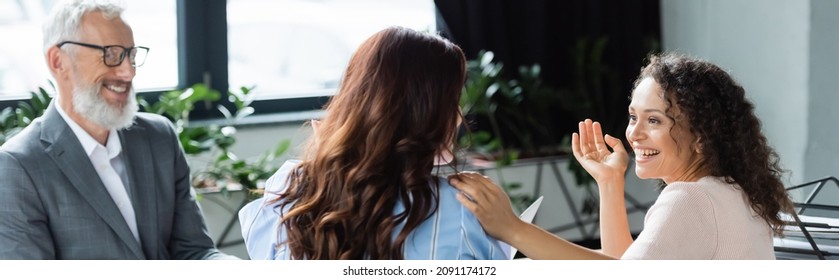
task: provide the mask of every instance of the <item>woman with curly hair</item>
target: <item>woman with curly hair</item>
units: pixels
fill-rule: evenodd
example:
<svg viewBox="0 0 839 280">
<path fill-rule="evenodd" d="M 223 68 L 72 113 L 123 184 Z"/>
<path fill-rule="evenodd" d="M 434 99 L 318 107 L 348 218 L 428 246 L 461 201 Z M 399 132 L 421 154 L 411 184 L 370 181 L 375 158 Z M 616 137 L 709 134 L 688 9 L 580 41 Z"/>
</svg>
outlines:
<svg viewBox="0 0 839 280">
<path fill-rule="evenodd" d="M 451 155 L 461 117 L 459 100 L 465 80 L 465 56 L 458 46 L 439 37 L 401 27 L 391 27 L 378 32 L 364 42 L 351 58 L 338 91 L 325 107 L 326 116 L 313 124 L 314 133 L 300 160 L 287 162 L 267 181 L 265 195 L 245 206 L 239 213 L 244 239 L 251 259 L 342 259 L 502 259 L 506 257 L 498 242 L 483 231 L 477 219 L 455 199 L 457 192 L 445 179 L 434 172 L 435 164 L 442 161 L 455 168 L 455 161 L 444 155 Z"/>
<path fill-rule="evenodd" d="M 601 251 L 589 250 L 559 238 L 535 226 L 519 221 L 510 209 L 507 197 L 490 180 L 478 174 L 465 174 L 451 179 L 455 187 L 468 194 L 470 198 L 460 195 L 459 200 L 476 215 L 489 233 L 519 249 L 524 255 L 538 259 L 774 259 L 773 234 L 780 234 L 784 223 L 780 218 L 781 212 L 792 212 L 792 205 L 782 183 L 778 156 L 768 144 L 751 102 L 747 100 L 744 89 L 723 70 L 711 63 L 675 54 L 653 56 L 636 81 L 631 98 L 626 138 L 634 152 L 635 172 L 640 179 L 661 179 L 665 186 L 654 204 L 647 212 L 643 230 L 634 241 L 630 234 L 624 200 L 624 173 L 627 167 L 628 153 L 619 139 L 603 134 L 599 123 L 586 120 L 579 123 L 579 132 L 572 135 L 573 155 L 598 183 L 600 198 Z"/>
</svg>

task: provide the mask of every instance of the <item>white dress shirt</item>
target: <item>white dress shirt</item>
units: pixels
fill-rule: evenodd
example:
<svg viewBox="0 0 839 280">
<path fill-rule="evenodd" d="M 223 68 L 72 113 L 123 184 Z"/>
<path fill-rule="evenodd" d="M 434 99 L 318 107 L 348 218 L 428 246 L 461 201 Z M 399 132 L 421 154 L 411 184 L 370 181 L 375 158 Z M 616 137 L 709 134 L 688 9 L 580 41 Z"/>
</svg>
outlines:
<svg viewBox="0 0 839 280">
<path fill-rule="evenodd" d="M 132 203 L 127 190 L 129 183 L 124 162 L 120 155 L 122 150 L 120 139 L 115 129 L 110 129 L 107 142 L 104 147 L 99 143 L 65 113 L 56 99 L 56 108 L 60 115 L 65 121 L 79 140 L 101 180 L 124 218 L 135 239 L 140 242 L 135 214 Z"/>
</svg>

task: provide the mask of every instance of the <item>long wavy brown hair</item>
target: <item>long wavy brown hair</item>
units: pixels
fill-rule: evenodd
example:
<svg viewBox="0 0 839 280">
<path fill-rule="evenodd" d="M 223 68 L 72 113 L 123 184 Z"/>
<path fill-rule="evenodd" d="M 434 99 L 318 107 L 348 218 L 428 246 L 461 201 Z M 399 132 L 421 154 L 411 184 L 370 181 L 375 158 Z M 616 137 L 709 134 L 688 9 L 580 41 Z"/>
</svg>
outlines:
<svg viewBox="0 0 839 280">
<path fill-rule="evenodd" d="M 746 97 L 745 90 L 728 73 L 712 63 L 673 53 L 651 56 L 649 64 L 643 68 L 635 84 L 648 77 L 652 78 L 664 89 L 663 98 L 668 104 L 668 110 L 672 107 L 674 102 L 689 121 L 691 132 L 698 137 L 702 160 L 700 167 L 711 175 L 726 178 L 727 183 L 737 183 L 747 195 L 751 208 L 770 225 L 776 234 L 782 234 L 783 221 L 780 217 L 781 212 L 793 212 L 793 205 L 781 180 L 784 171 L 780 168 L 778 154 L 770 147 L 765 136 L 761 133 L 761 123 L 755 113 L 755 107 Z"/>
<path fill-rule="evenodd" d="M 377 33 L 363 43 L 349 61 L 338 92 L 325 107 L 326 114 L 303 154 L 301 163 L 289 177 L 287 191 L 279 196 L 279 207 L 289 209 L 281 219 L 281 226 L 287 230 L 287 241 L 292 259 L 403 259 L 403 246 L 409 234 L 437 210 L 439 182 L 433 172 L 436 154 L 452 152 L 461 113 L 459 107 L 460 94 L 465 81 L 465 56 L 458 46 L 437 36 L 399 27 L 391 27 Z M 405 212 L 393 213 L 398 202 L 404 205 Z M 454 161 L 448 165 L 456 166 Z"/>
</svg>

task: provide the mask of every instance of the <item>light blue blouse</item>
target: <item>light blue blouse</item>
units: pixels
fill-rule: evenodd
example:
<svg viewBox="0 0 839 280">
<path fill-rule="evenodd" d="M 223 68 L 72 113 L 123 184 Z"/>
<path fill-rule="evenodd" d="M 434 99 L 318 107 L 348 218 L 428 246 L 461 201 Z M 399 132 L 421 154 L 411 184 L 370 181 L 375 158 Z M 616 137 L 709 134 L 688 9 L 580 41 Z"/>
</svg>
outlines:
<svg viewBox="0 0 839 280">
<path fill-rule="evenodd" d="M 455 198 L 457 191 L 443 178 L 438 178 L 440 185 L 439 206 L 436 212 L 410 233 L 404 245 L 404 259 L 422 260 L 431 259 L 463 259 L 467 260 L 510 259 L 502 249 L 502 243 L 487 235 L 474 215 L 461 205 Z M 251 259 L 290 259 L 287 245 L 278 246 L 286 237 L 285 229 L 278 226 L 281 212 L 276 203 L 267 203 L 277 197 L 276 193 L 283 191 L 286 187 L 287 177 L 300 161 L 287 161 L 266 183 L 266 191 L 264 196 L 249 203 L 239 211 L 239 220 L 248 253 Z M 393 213 L 403 212 L 404 206 L 398 203 Z M 395 228 L 394 238 L 401 228 Z"/>
</svg>

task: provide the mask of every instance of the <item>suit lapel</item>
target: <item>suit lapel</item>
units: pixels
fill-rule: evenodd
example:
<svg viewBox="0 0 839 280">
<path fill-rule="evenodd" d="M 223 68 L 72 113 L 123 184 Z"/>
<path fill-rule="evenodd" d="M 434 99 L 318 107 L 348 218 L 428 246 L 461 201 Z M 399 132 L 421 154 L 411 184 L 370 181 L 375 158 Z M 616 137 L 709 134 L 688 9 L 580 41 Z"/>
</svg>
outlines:
<svg viewBox="0 0 839 280">
<path fill-rule="evenodd" d="M 119 132 L 122 145 L 123 158 L 129 178 L 132 202 L 137 221 L 138 228 L 143 250 L 148 258 L 157 259 L 159 246 L 158 234 L 156 188 L 153 166 L 152 150 L 147 139 L 143 134 L 145 129 L 135 125 L 128 129 Z"/>
<path fill-rule="evenodd" d="M 45 151 L 68 179 L 73 188 L 77 190 L 85 200 L 103 220 L 130 249 L 138 259 L 145 259 L 138 242 L 134 238 L 127 224 L 124 220 L 119 210 L 98 175 L 76 136 L 53 106 L 57 106 L 54 101 L 45 112 L 43 127 L 41 133 L 41 141 L 47 143 Z"/>
</svg>

